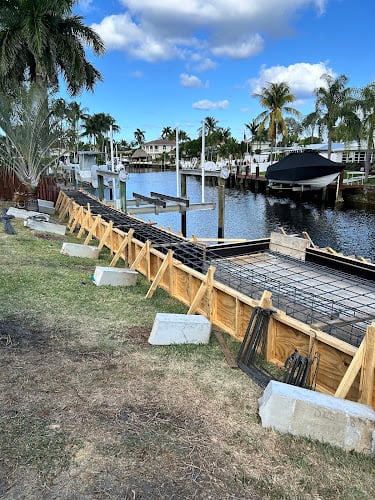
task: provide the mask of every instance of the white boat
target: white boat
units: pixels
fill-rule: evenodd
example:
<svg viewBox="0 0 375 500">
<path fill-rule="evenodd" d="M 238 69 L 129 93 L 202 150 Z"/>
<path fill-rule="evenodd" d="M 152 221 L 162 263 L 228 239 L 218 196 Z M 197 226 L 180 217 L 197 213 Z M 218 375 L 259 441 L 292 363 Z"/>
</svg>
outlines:
<svg viewBox="0 0 375 500">
<path fill-rule="evenodd" d="M 313 190 L 322 189 L 335 180 L 344 168 L 343 164 L 332 161 L 322 156 L 316 152 L 305 152 L 301 153 L 292 153 L 267 168 L 266 177 L 270 188 L 300 190 Z"/>
</svg>

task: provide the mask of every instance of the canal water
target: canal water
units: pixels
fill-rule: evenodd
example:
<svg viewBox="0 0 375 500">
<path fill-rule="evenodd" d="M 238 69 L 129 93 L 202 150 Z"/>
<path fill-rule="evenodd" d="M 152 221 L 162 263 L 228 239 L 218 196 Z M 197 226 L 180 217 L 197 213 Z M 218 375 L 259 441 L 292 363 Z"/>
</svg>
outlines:
<svg viewBox="0 0 375 500">
<path fill-rule="evenodd" d="M 300 235 L 304 230 L 308 233 L 315 244 L 320 247 L 330 247 L 346 255 L 364 256 L 375 263 L 375 208 L 351 208 L 344 205 L 339 208 L 329 208 L 312 203 L 294 200 L 245 191 L 234 188 L 225 188 L 225 219 L 224 234 L 225 238 L 254 239 L 268 237 L 272 231 L 278 231 L 278 227 L 283 227 L 287 233 Z M 127 182 L 127 199 L 133 199 L 133 192 L 150 197 L 150 191 L 176 196 L 176 172 L 146 172 L 144 173 L 131 173 Z M 193 236 L 213 238 L 217 237 L 218 219 L 218 191 L 216 186 L 205 185 L 205 202 L 216 202 L 216 210 L 193 211 L 187 212 L 187 237 Z M 166 229 L 171 228 L 177 234 L 181 227 L 181 215 L 177 213 L 165 213 L 160 215 L 150 214 L 139 216 L 147 220 L 151 220 Z M 192 203 L 201 203 L 201 179 L 193 176 L 187 176 L 187 195 Z"/>
</svg>

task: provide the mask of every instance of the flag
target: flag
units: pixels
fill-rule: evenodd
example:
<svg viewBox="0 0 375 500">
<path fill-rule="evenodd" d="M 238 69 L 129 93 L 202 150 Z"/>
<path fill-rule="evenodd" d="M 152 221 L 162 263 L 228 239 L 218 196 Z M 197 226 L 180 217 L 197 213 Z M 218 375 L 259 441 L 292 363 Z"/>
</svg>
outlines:
<svg viewBox="0 0 375 500">
<path fill-rule="evenodd" d="M 244 135 L 243 142 L 247 143 L 245 142 L 247 142 L 246 131 L 244 131 Z"/>
</svg>

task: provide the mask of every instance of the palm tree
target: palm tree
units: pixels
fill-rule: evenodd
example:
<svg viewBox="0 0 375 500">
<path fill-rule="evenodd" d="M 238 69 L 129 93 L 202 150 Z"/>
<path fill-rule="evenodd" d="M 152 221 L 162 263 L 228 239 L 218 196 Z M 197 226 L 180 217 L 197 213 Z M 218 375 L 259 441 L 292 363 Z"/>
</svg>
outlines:
<svg viewBox="0 0 375 500">
<path fill-rule="evenodd" d="M 348 113 L 352 111 L 348 105 L 351 94 L 351 89 L 347 88 L 346 85 L 348 79 L 344 74 L 334 79 L 331 75 L 325 74 L 320 77 L 325 81 L 326 85 L 320 87 L 315 89 L 316 101 L 316 112 L 318 113 L 320 122 L 327 130 L 328 146 L 328 158 L 331 158 L 332 142 L 336 126 L 341 118 L 342 118 Z"/>
<path fill-rule="evenodd" d="M 170 139 L 174 132 L 170 126 L 166 126 L 168 127 L 164 127 L 161 134 L 161 138 L 165 140 L 166 139 Z"/>
<path fill-rule="evenodd" d="M 316 126 L 319 126 L 319 115 L 317 111 L 313 111 L 315 112 L 312 112 L 307 115 L 302 119 L 301 124 L 303 130 L 308 130 L 311 132 L 310 139 L 311 144 L 315 143 L 314 142 L 314 134 Z M 318 135 L 320 136 L 320 129 Z"/>
<path fill-rule="evenodd" d="M 211 116 L 207 116 L 203 121 L 205 125 L 205 134 L 206 136 L 210 136 L 217 128 L 218 120 Z M 198 130 L 200 137 L 202 134 L 202 128 L 201 126 Z"/>
<path fill-rule="evenodd" d="M 138 146 L 141 147 L 142 143 L 143 145 L 145 141 L 145 131 L 141 131 L 138 127 L 134 133 L 135 140 Z"/>
<path fill-rule="evenodd" d="M 286 137 L 288 132 L 283 115 L 285 113 L 300 117 L 300 112 L 294 108 L 286 105 L 295 101 L 295 97 L 290 91 L 289 85 L 284 82 L 279 83 L 270 83 L 265 87 L 263 87 L 261 93 L 253 93 L 252 95 L 258 98 L 262 107 L 263 107 L 268 109 L 257 116 L 255 120 L 260 124 L 260 132 L 263 129 L 267 129 L 268 136 L 271 140 L 271 162 L 273 158 L 273 150 L 276 145 L 278 135 L 280 134 L 284 137 Z"/>
<path fill-rule="evenodd" d="M 86 119 L 87 115 L 87 108 L 81 108 L 80 103 L 73 101 L 66 105 L 65 115 L 69 126 L 68 132 L 70 137 L 70 146 L 74 153 L 74 161 L 77 162 L 78 146 L 80 131 L 80 127 L 81 121 Z"/>
<path fill-rule="evenodd" d="M 251 136 L 251 141 L 250 139 L 251 145 L 251 154 L 253 154 L 253 148 L 252 148 L 254 141 L 258 139 L 259 129 L 259 125 L 254 119 L 250 122 L 245 124 L 246 129 L 250 132 Z M 246 147 L 248 153 L 248 139 L 246 142 Z"/>
<path fill-rule="evenodd" d="M 0 83 L 11 92 L 15 85 L 24 81 L 35 82 L 43 82 L 45 87 L 53 87 L 58 88 L 58 79 L 61 74 L 65 82 L 69 93 L 74 96 L 83 89 L 92 90 L 96 82 L 102 80 L 101 75 L 85 57 L 85 46 L 91 48 L 96 55 L 103 55 L 105 51 L 103 42 L 98 34 L 92 29 L 84 25 L 81 16 L 72 15 L 72 9 L 76 0 L 0 0 Z"/>
<path fill-rule="evenodd" d="M 258 133 L 259 129 L 259 124 L 253 119 L 252 121 L 244 125 L 247 128 L 251 135 L 251 143 L 255 139 Z"/>
<path fill-rule="evenodd" d="M 25 84 L 16 89 L 12 96 L 0 91 L 0 128 L 5 132 L 5 140 L 1 142 L 0 151 L 0 159 L 9 171 L 15 174 L 20 182 L 26 189 L 32 198 L 36 199 L 36 192 L 40 177 L 46 173 L 50 167 L 56 164 L 57 157 L 51 155 L 51 150 L 58 148 L 64 142 L 66 133 L 61 124 L 61 119 L 54 114 L 53 108 L 48 106 L 48 98 L 46 91 L 35 84 Z"/>
<path fill-rule="evenodd" d="M 121 128 L 115 123 L 115 119 L 111 115 L 103 113 L 99 113 L 92 115 L 87 115 L 84 119 L 83 128 L 85 129 L 81 136 L 87 136 L 91 139 L 94 139 L 94 145 L 97 150 L 101 150 L 104 146 L 106 139 L 111 128 L 114 132 L 118 132 Z"/>
<path fill-rule="evenodd" d="M 187 133 L 186 131 L 179 129 L 178 135 L 179 137 L 179 141 L 181 142 L 185 142 L 190 140 L 190 138 Z M 173 131 L 173 135 L 175 138 L 176 134 L 176 129 L 174 129 Z"/>
<path fill-rule="evenodd" d="M 361 115 L 361 121 L 363 134 L 366 139 L 367 147 L 365 157 L 365 181 L 369 180 L 368 179 L 370 168 L 371 158 L 375 153 L 375 145 L 374 141 L 375 127 L 375 80 L 359 91 L 359 95 L 357 101 L 357 105 Z"/>
<path fill-rule="evenodd" d="M 285 119 L 285 123 L 287 130 L 287 134 L 284 138 L 283 136 L 282 144 L 285 146 L 290 146 L 296 143 L 298 143 L 303 129 L 300 121 L 298 121 L 295 119 L 291 117 L 286 117 Z"/>
<path fill-rule="evenodd" d="M 51 101 L 50 105 L 52 113 L 54 117 L 57 121 L 61 131 L 66 131 L 67 133 L 68 128 L 66 118 L 67 107 L 68 105 L 64 98 L 59 98 Z M 67 148 L 68 138 L 68 133 L 64 137 L 65 143 L 59 145 L 60 150 L 64 150 Z"/>
</svg>

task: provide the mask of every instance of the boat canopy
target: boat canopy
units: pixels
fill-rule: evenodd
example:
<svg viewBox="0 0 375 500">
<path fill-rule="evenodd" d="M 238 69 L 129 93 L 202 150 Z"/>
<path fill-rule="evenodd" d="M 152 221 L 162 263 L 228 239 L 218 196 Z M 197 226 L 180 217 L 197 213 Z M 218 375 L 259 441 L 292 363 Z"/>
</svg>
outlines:
<svg viewBox="0 0 375 500">
<path fill-rule="evenodd" d="M 266 178 L 273 181 L 288 181 L 292 183 L 296 181 L 306 180 L 340 172 L 345 168 L 344 164 L 332 161 L 322 156 L 316 152 L 303 152 L 301 153 L 291 153 L 277 163 L 269 166 L 266 172 Z"/>
</svg>

